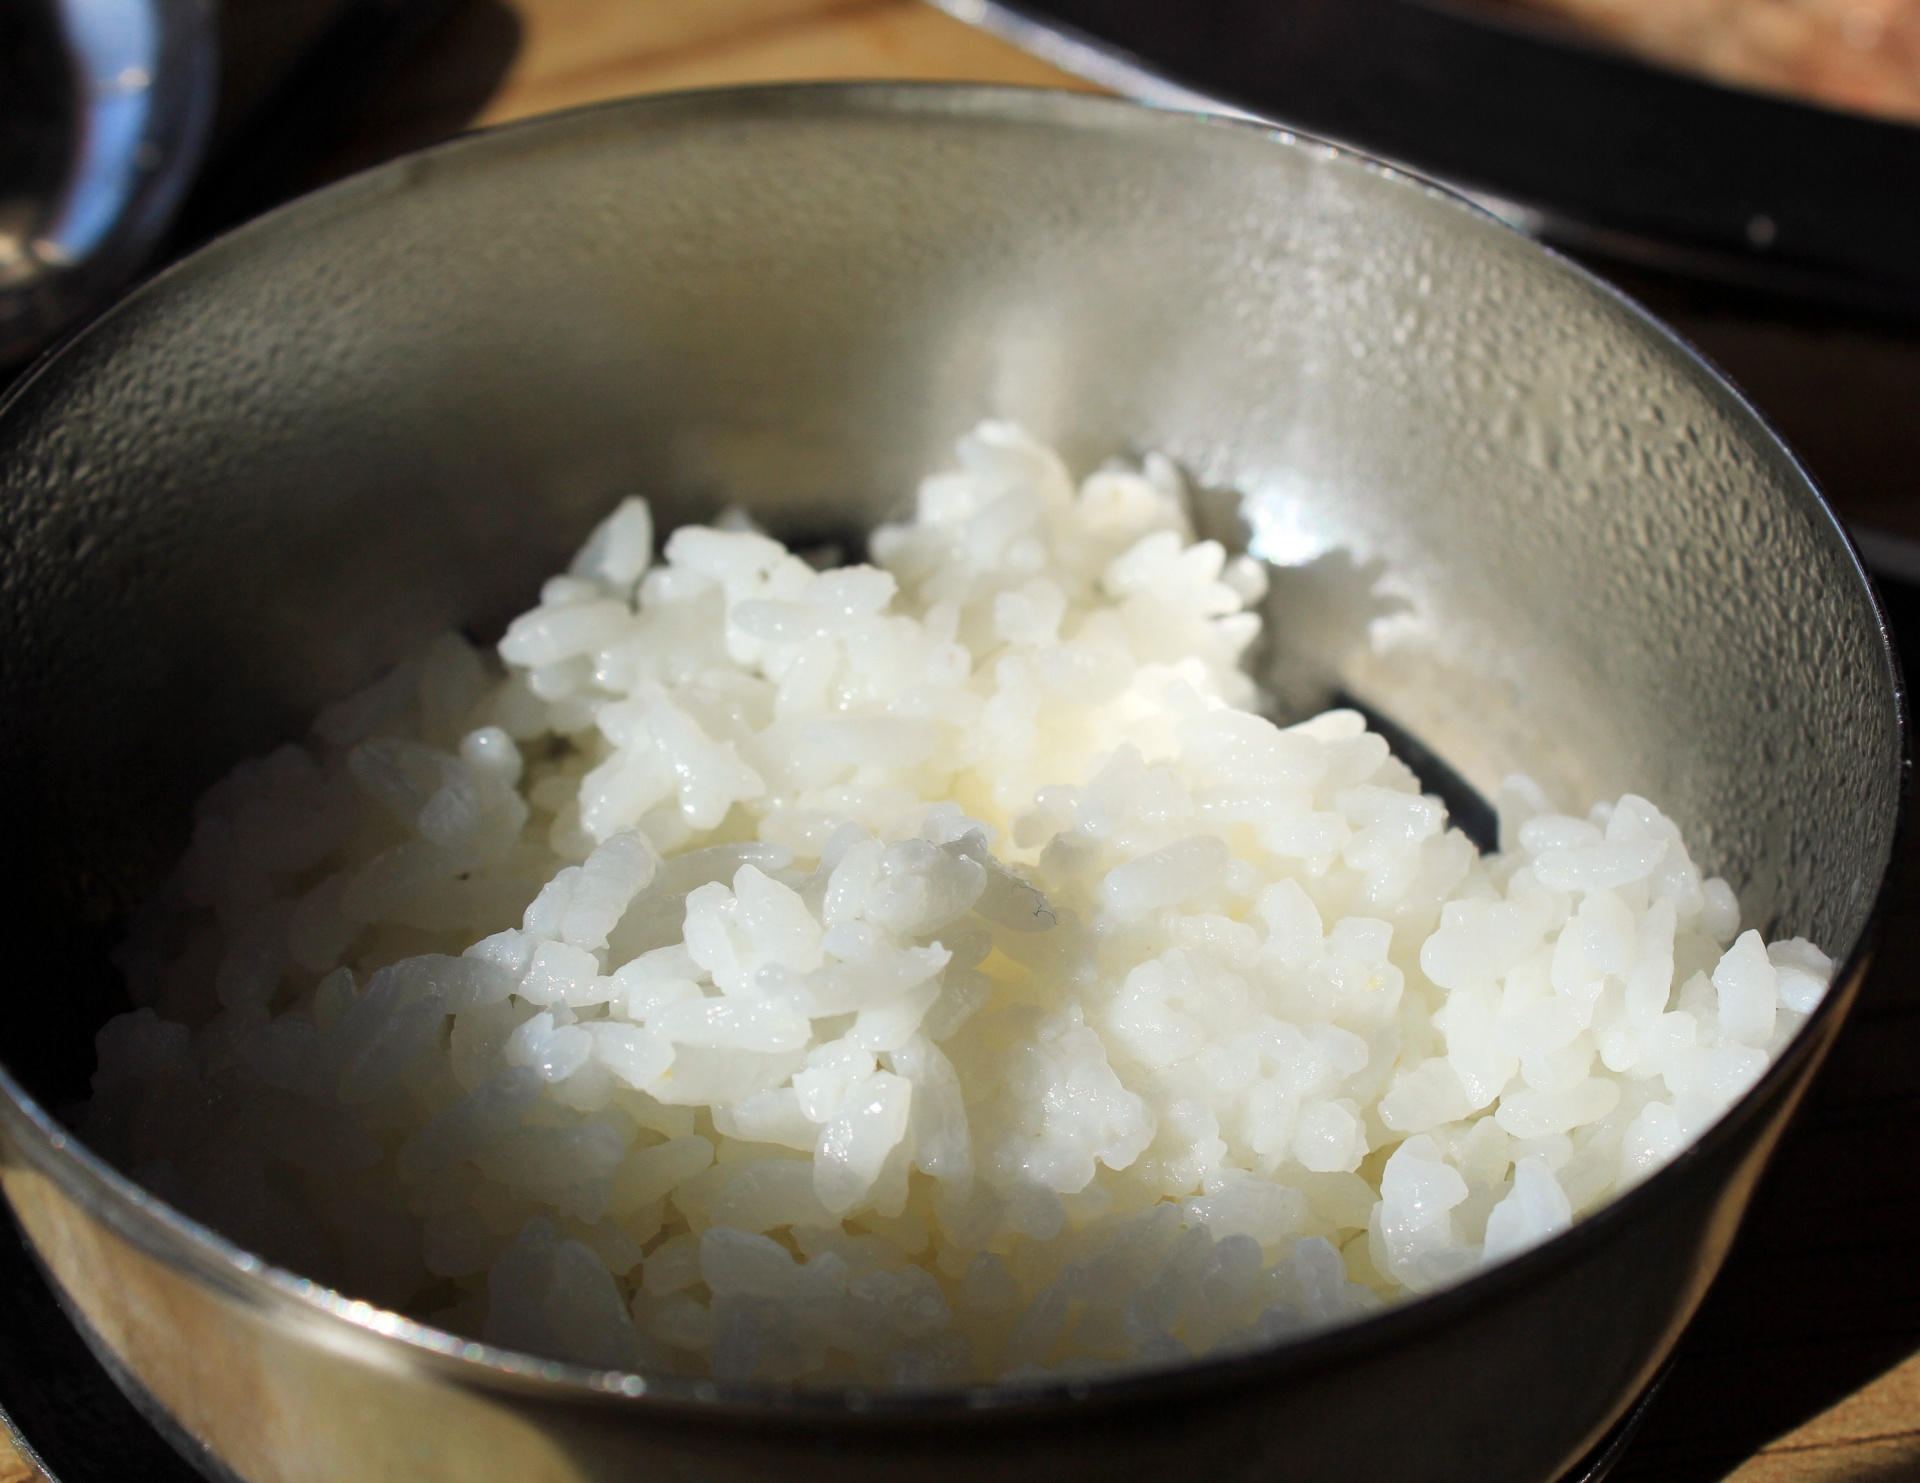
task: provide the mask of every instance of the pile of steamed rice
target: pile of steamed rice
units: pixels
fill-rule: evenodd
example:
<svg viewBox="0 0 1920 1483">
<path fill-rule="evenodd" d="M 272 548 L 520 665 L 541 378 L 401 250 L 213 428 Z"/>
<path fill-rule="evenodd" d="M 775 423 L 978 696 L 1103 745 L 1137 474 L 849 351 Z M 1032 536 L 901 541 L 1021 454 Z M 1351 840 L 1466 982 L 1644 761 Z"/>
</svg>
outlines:
<svg viewBox="0 0 1920 1483">
<path fill-rule="evenodd" d="M 123 958 L 136 1005 L 104 1029 L 84 1134 L 139 1181 L 247 1247 L 358 1296 L 512 1348 L 608 1368 L 822 1384 L 937 1384 L 1106 1370 L 1260 1345 L 1433 1289 L 1540 1242 L 1663 1163 L 1753 1083 L 1824 993 L 1832 966 L 1815 946 L 1740 933 L 1734 893 L 1696 868 L 1672 821 L 1635 795 L 1565 816 L 1522 778 L 1499 793 L 1501 852 L 1483 858 L 1357 714 L 1337 710 L 1285 729 L 1260 718 L 1240 658 L 1260 629 L 1261 567 L 1191 535 L 1178 474 L 1162 459 L 1073 481 L 1058 457 L 1011 425 L 987 423 L 920 489 L 915 519 L 873 532 L 870 565 L 819 570 L 751 528 L 679 528 L 657 562 L 648 506 L 624 502 L 488 657 L 453 635 L 317 719 L 310 741 L 244 764 L 204 797 L 187 859 L 137 923 Z"/>
</svg>

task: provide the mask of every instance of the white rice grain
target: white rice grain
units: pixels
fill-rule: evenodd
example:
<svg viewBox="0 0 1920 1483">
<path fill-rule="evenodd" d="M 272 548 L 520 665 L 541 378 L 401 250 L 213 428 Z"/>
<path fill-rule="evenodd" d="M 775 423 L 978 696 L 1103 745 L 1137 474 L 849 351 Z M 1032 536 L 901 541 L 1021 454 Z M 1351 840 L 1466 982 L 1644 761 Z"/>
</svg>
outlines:
<svg viewBox="0 0 1920 1483">
<path fill-rule="evenodd" d="M 937 1385 L 1165 1363 L 1277 1341 L 1440 1286 L 1537 1244 L 1671 1158 L 1753 1083 L 1824 995 L 1835 965 L 1812 943 L 1742 933 L 1733 890 L 1699 871 L 1673 822 L 1637 795 L 1569 815 L 1524 777 L 1497 790 L 1501 852 L 1482 859 L 1357 713 L 1337 710 L 1284 729 L 1259 716 L 1241 658 L 1258 632 L 1264 570 L 1192 535 L 1177 471 L 1162 458 L 1072 481 L 1058 456 L 1009 423 L 985 423 L 959 444 L 959 469 L 923 481 L 914 519 L 872 533 L 875 564 L 820 571 L 739 520 L 674 530 L 658 563 L 647 504 L 624 500 L 488 658 L 450 636 L 318 718 L 310 741 L 241 766 L 202 801 L 189 853 L 125 949 L 135 1009 L 103 1029 L 85 1135 L 169 1199 L 281 1262 L 491 1341 L 591 1365 L 816 1384 Z"/>
</svg>

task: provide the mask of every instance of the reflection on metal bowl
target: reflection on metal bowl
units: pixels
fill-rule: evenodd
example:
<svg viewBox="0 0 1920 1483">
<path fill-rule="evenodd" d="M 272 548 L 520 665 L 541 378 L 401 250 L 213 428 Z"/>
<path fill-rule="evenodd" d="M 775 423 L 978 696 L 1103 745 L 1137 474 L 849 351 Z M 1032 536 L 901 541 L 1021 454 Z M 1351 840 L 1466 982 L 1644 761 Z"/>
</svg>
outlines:
<svg viewBox="0 0 1920 1483">
<path fill-rule="evenodd" d="M 1539 1483 L 1585 1453 L 1656 1372 L 1724 1257 L 1756 1177 L 1853 999 L 1896 829 L 1905 750 L 1900 685 L 1873 596 L 1835 522 L 1790 457 L 1728 387 L 1631 304 L 1466 205 L 1352 155 L 1252 127 L 1049 93 L 875 86 L 672 96 L 562 116 L 398 162 L 252 224 L 154 281 L 40 368 L 0 413 L 0 733 L 14 1011 L 0 1031 L 4 1188 L 40 1256 L 127 1380 L 239 1478 L 611 1479 L 661 1471 L 730 1479 L 1325 1477 Z M 1392 644 L 1305 622 L 1286 663 L 1394 723 L 1481 793 L 1518 767 L 1572 798 L 1639 789 L 1661 799 L 1771 934 L 1806 933 L 1845 960 L 1836 988 L 1774 1068 L 1702 1141 L 1616 1203 L 1512 1263 L 1350 1327 L 1172 1373 L 953 1393 L 811 1393 L 587 1372 L 456 1340 L 265 1265 L 147 1197 L 81 1147 L 47 1111 L 85 1092 L 93 1030 L 116 1005 L 102 947 L 182 843 L 192 796 L 242 754 L 297 732 L 313 709 L 442 626 L 483 630 L 517 610 L 620 492 L 646 490 L 664 526 L 738 502 L 780 535 L 871 525 L 955 434 L 983 415 L 1017 416 L 1080 462 L 1123 446 L 1169 450 L 1254 528 L 1279 525 L 1392 580 Z"/>
</svg>

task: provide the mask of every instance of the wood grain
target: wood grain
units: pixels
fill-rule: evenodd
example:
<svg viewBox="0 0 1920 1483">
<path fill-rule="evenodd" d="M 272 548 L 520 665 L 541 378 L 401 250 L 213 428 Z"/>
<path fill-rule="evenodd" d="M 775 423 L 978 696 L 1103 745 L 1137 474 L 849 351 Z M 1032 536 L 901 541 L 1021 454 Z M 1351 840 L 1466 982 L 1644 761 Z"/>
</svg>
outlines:
<svg viewBox="0 0 1920 1483">
<path fill-rule="evenodd" d="M 477 121 L 495 123 L 588 102 L 642 93 L 737 83 L 864 78 L 990 81 L 1085 88 L 1089 85 L 915 0 L 642 0 L 518 0 L 516 7 L 526 26 L 523 54 Z M 587 17 L 595 12 L 606 16 L 605 31 L 595 31 Z"/>
<path fill-rule="evenodd" d="M 1559 19 L 1649 59 L 1702 74 L 1728 84 L 1912 122 L 1920 122 L 1920 0 L 1498 0 Z"/>
<path fill-rule="evenodd" d="M 1832 1480 L 1837 1483 L 1876 1483 L 1920 1477 L 1920 1359 L 1910 1358 L 1882 1377 L 1800 1427 L 1767 1444 L 1729 1475 L 1729 1483 L 1799 1483 L 1805 1480 Z"/>
<path fill-rule="evenodd" d="M 357 108 L 353 128 L 301 183 L 306 189 L 473 127 L 504 123 L 544 112 L 645 93 L 756 82 L 870 79 L 994 82 L 1091 90 L 1091 85 L 916 0 L 463 0 L 433 43 L 388 86 Z"/>
<path fill-rule="evenodd" d="M 1920 1358 L 1913 1358 L 1807 1423 L 1761 1449 L 1729 1475 L 1727 1483 L 1886 1483 L 1920 1477 Z"/>
</svg>

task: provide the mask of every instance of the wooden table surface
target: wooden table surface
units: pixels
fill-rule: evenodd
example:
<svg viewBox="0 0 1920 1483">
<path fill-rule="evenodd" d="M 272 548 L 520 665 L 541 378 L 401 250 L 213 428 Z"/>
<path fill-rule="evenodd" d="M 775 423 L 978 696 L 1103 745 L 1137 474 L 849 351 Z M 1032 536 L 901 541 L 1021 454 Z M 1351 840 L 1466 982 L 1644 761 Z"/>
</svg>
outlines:
<svg viewBox="0 0 1920 1483">
<path fill-rule="evenodd" d="M 1733 1257 L 1685 1342 L 1670 1379 L 1613 1477 L 1630 1483 L 1897 1483 L 1920 1474 L 1920 1157 L 1920 888 L 1898 897 L 1886 944 L 1856 1013 L 1767 1179 Z M 994 81 L 1082 88 L 1089 86 L 916 0 L 464 0 L 423 52 L 367 102 L 316 178 L 326 178 L 463 130 L 593 101 L 655 91 L 772 80 L 874 78 Z M 0 1437 L 0 1483 L 27 1483 L 41 1476 Z M 1920 597 L 1907 617 L 1920 634 Z"/>
</svg>

